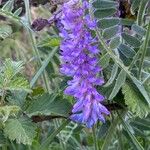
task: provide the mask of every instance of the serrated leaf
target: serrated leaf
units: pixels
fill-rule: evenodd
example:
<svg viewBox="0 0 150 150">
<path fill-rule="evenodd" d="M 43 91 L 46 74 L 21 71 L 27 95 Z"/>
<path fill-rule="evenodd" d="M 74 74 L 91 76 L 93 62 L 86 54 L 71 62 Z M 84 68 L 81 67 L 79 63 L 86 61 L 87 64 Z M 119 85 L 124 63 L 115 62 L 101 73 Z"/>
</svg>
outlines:
<svg viewBox="0 0 150 150">
<path fill-rule="evenodd" d="M 4 39 L 8 37 L 12 34 L 12 30 L 11 26 L 4 24 L 0 24 L 0 38 Z"/>
<path fill-rule="evenodd" d="M 31 92 L 30 86 L 28 81 L 22 76 L 21 77 L 20 72 L 23 68 L 23 62 L 21 61 L 16 62 L 14 61 L 9 60 L 11 59 L 6 59 L 6 60 L 3 65 L 2 68 L 1 72 L 0 73 L 0 90 L 8 90 L 12 91 L 17 90 L 17 91 L 21 90 L 19 91 L 25 90 L 23 91 Z"/>
<path fill-rule="evenodd" d="M 38 96 L 36 100 L 33 101 L 30 105 L 27 110 L 27 112 L 30 116 L 40 114 L 48 115 L 53 114 L 55 114 L 63 116 L 68 116 L 71 108 L 71 104 L 65 99 L 63 99 L 63 98 L 53 94 L 49 95 L 51 94 L 43 94 L 42 96 Z"/>
<path fill-rule="evenodd" d="M 145 101 L 143 97 L 130 83 L 126 83 L 122 88 L 122 91 L 124 95 L 125 101 L 125 102 L 128 106 L 129 110 L 131 111 L 137 116 L 141 118 L 146 117 L 150 111 L 150 109 L 147 103 L 145 103 Z"/>
<path fill-rule="evenodd" d="M 31 92 L 30 86 L 29 83 L 25 78 L 21 77 L 16 77 L 12 79 L 6 87 L 4 87 L 5 90 L 16 91 L 22 91 Z"/>
<path fill-rule="evenodd" d="M 133 47 L 138 48 L 136 47 L 140 47 L 141 43 L 137 38 L 125 33 L 122 33 L 122 36 L 125 41 L 126 42 L 128 42 L 126 43 Z"/>
<path fill-rule="evenodd" d="M 16 105 L 22 108 L 23 109 L 24 104 L 26 100 L 26 97 L 28 93 L 24 91 L 12 91 L 10 96 L 9 96 L 7 100 L 8 100 L 11 105 Z"/>
<path fill-rule="evenodd" d="M 0 109 L 0 122 L 3 121 L 1 122 L 6 122 L 9 117 L 9 116 L 13 116 L 17 115 L 20 110 L 20 107 L 13 105 L 11 106 L 1 106 Z"/>
<path fill-rule="evenodd" d="M 125 82 L 126 78 L 126 72 L 123 70 L 121 70 L 120 73 L 119 73 L 117 78 L 116 81 L 115 85 L 109 97 L 109 100 L 112 100 L 117 94 Z"/>
<path fill-rule="evenodd" d="M 20 118 L 22 119 L 9 119 L 6 123 L 4 128 L 4 132 L 7 137 L 11 140 L 16 140 L 17 143 L 22 144 L 20 143 L 27 145 L 31 145 L 35 136 L 36 136 L 36 130 L 35 132 L 36 127 L 35 126 L 30 120 L 25 118 Z"/>
<path fill-rule="evenodd" d="M 10 78 L 14 77 L 15 75 L 21 72 L 22 69 L 23 71 L 23 62 L 21 61 L 16 62 L 11 60 L 12 59 L 6 59 L 6 62 L 5 60 L 3 67 L 4 65 L 3 69 L 3 73 L 5 77 Z"/>
</svg>

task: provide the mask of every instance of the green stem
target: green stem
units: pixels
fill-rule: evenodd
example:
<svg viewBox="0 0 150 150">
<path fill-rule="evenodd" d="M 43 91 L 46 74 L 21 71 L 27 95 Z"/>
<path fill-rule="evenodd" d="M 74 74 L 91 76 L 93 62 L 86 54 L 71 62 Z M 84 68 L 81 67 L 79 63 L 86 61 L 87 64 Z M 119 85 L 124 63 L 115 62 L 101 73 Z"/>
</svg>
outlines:
<svg viewBox="0 0 150 150">
<path fill-rule="evenodd" d="M 141 0 L 140 5 L 139 3 L 139 8 L 137 18 L 137 23 L 140 27 L 141 26 L 144 20 L 144 16 L 146 9 L 147 4 L 146 6 L 147 2 L 148 4 L 148 0 Z"/>
<path fill-rule="evenodd" d="M 7 145 L 3 145 L 2 148 L 2 150 L 7 150 Z"/>
<path fill-rule="evenodd" d="M 95 128 L 97 127 L 93 126 L 92 130 L 93 134 L 93 139 L 95 147 L 95 150 L 99 150 L 97 137 L 96 134 L 96 132 Z"/>
<path fill-rule="evenodd" d="M 67 120 L 63 123 L 62 124 L 62 125 L 56 130 L 48 137 L 46 139 L 41 145 L 39 148 L 39 150 L 41 150 L 47 148 L 53 139 L 57 134 L 59 134 L 60 131 L 65 128 L 68 123 L 69 125 L 70 120 L 69 119 Z"/>
<path fill-rule="evenodd" d="M 143 49 L 141 58 L 139 67 L 139 71 L 138 76 L 140 80 L 143 66 L 144 60 L 147 50 L 150 38 L 150 23 L 149 21 L 148 28 L 146 35 L 146 40 L 145 38 Z"/>
<path fill-rule="evenodd" d="M 35 54 L 38 58 L 38 65 L 41 66 L 42 64 L 41 58 L 38 50 L 36 44 L 36 40 L 34 35 L 30 29 L 27 29 L 31 40 L 32 48 Z M 29 26 L 31 23 L 31 16 L 29 4 L 29 0 L 24 0 L 26 12 L 26 16 Z M 48 92 L 49 90 L 50 92 L 50 86 L 48 81 L 46 72 L 44 70 L 44 73 L 42 77 L 43 80 L 45 84 L 45 86 Z"/>
<path fill-rule="evenodd" d="M 32 80 L 31 79 L 30 87 L 33 87 L 36 82 L 38 79 L 42 74 L 49 63 L 52 57 L 53 57 L 57 50 L 57 47 L 53 49 L 51 53 L 49 53 L 48 57 L 43 61 L 42 65 L 38 71 L 36 73 Z"/>
</svg>

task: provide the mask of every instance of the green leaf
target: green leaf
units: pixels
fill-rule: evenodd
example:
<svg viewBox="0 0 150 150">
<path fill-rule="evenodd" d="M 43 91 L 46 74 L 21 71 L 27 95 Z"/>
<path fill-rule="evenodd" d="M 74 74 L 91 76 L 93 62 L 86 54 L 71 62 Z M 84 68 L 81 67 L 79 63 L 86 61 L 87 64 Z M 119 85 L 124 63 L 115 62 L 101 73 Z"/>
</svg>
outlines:
<svg viewBox="0 0 150 150">
<path fill-rule="evenodd" d="M 20 76 L 16 77 L 18 76 L 15 77 L 11 80 L 10 81 L 7 85 L 7 86 L 4 87 L 4 90 L 17 91 L 22 91 L 31 92 L 30 86 L 28 81 L 23 77 Z"/>
<path fill-rule="evenodd" d="M 118 4 L 119 3 L 109 0 L 105 1 L 107 0 L 98 0 L 100 1 L 96 0 L 98 1 L 93 2 L 93 7 L 96 8 L 116 8 Z"/>
<path fill-rule="evenodd" d="M 98 27 L 102 28 L 100 29 L 105 29 L 110 27 L 118 25 L 120 21 L 118 18 L 103 18 L 104 19 L 100 19 L 98 22 Z"/>
<path fill-rule="evenodd" d="M 150 111 L 150 108 L 147 103 L 145 103 L 144 97 L 143 97 L 131 83 L 127 83 L 122 87 L 122 91 L 124 95 L 125 101 L 125 102 L 128 106 L 129 110 L 132 112 L 137 116 L 141 118 L 146 117 Z"/>
<path fill-rule="evenodd" d="M 68 116 L 71 109 L 71 104 L 65 99 L 63 99 L 63 98 L 53 94 L 49 95 L 51 94 L 45 94 L 41 96 L 38 96 L 30 105 L 26 111 L 27 111 L 27 112 L 30 116 L 39 114 L 44 115 L 56 114 L 59 115 L 64 116 Z"/>
<path fill-rule="evenodd" d="M 118 26 L 114 26 L 106 29 L 104 29 L 103 34 L 103 38 L 106 39 L 110 39 L 114 37 L 118 32 L 118 28 L 120 28 Z"/>
<path fill-rule="evenodd" d="M 22 8 L 18 8 L 14 13 L 15 16 L 19 16 L 21 13 L 22 12 Z"/>
<path fill-rule="evenodd" d="M 3 65 L 2 68 L 1 72 L 0 73 L 0 90 L 4 90 L 2 91 L 8 90 L 12 91 L 17 90 L 15 91 L 20 91 L 25 90 L 23 91 L 31 92 L 30 85 L 29 87 L 29 83 L 22 75 L 21 77 L 20 73 L 24 67 L 23 66 L 23 62 L 21 61 L 16 62 L 14 61 L 9 60 L 11 59 L 6 59 L 6 60 Z"/>
<path fill-rule="evenodd" d="M 120 44 L 118 48 L 119 49 L 119 53 L 120 52 L 125 56 L 127 57 L 125 58 L 133 58 L 136 53 L 135 52 L 132 48 L 124 44 Z"/>
<path fill-rule="evenodd" d="M 116 75 L 117 75 L 119 66 L 116 64 L 114 64 L 114 65 L 111 72 L 111 76 L 109 80 L 108 80 L 104 86 L 105 87 L 107 87 L 112 84 L 115 79 Z"/>
<path fill-rule="evenodd" d="M 5 77 L 9 78 L 13 78 L 14 76 L 22 71 L 24 67 L 23 66 L 23 62 L 21 61 L 16 62 L 11 60 L 12 59 L 6 59 L 3 66 L 4 66 L 3 69 L 3 73 Z"/>
<path fill-rule="evenodd" d="M 9 1 L 5 3 L 5 5 L 1 8 L 4 10 L 10 12 L 12 11 L 14 7 L 13 8 L 14 2 L 14 0 L 9 0 Z"/>
<path fill-rule="evenodd" d="M 36 127 L 35 126 L 31 121 L 31 120 L 24 118 L 20 118 L 22 119 L 9 119 L 6 123 L 4 128 L 4 132 L 7 137 L 11 140 L 16 140 L 16 142 L 20 144 L 21 143 L 27 145 L 31 145 L 35 136 L 36 136 L 36 130 L 35 132 Z"/>
<path fill-rule="evenodd" d="M 101 148 L 101 150 L 108 150 L 111 143 L 114 135 L 117 129 L 117 125 L 120 124 L 120 120 L 118 116 L 117 118 L 115 118 L 109 127 L 108 131 L 107 132 L 106 136 L 104 140 L 104 142 Z M 124 112 L 120 115 L 124 116 L 126 114 Z"/>
<path fill-rule="evenodd" d="M 100 61 L 100 65 L 102 68 L 106 68 L 109 64 L 110 60 L 110 57 L 108 53 L 105 54 L 101 57 L 99 63 Z"/>
<path fill-rule="evenodd" d="M 12 30 L 11 26 L 10 26 L 6 24 L 0 24 L 0 40 L 1 38 L 4 39 L 8 37 L 12 34 Z"/>
<path fill-rule="evenodd" d="M 10 96 L 9 96 L 7 100 L 8 100 L 11 105 L 16 105 L 22 108 L 23 109 L 24 104 L 26 100 L 26 97 L 28 93 L 24 91 L 12 91 Z"/>
<path fill-rule="evenodd" d="M 127 74 L 126 73 L 124 70 L 121 70 L 120 73 L 119 73 L 117 78 L 116 81 L 115 85 L 109 97 L 110 100 L 112 100 L 117 94 L 125 82 Z"/>
<path fill-rule="evenodd" d="M 103 18 L 111 16 L 114 14 L 115 14 L 116 10 L 115 8 L 107 8 L 105 9 L 97 9 L 94 13 L 95 17 L 100 19 Z"/>
<path fill-rule="evenodd" d="M 14 105 L 12 106 L 1 106 L 0 109 L 0 122 L 3 121 L 1 122 L 6 122 L 9 117 L 12 116 L 16 116 L 20 110 L 20 107 Z"/>
<path fill-rule="evenodd" d="M 140 81 L 135 78 L 136 77 L 131 77 L 131 78 L 133 82 L 136 86 L 145 99 L 144 99 L 148 104 L 150 107 L 150 98 L 146 90 L 145 89 L 145 88 Z"/>
<path fill-rule="evenodd" d="M 140 26 L 136 24 L 133 24 L 132 26 L 132 30 L 136 32 L 136 33 L 142 37 L 146 35 L 146 30 Z"/>
<path fill-rule="evenodd" d="M 38 79 L 42 74 L 48 65 L 52 58 L 55 54 L 57 50 L 57 47 L 55 48 L 50 52 L 48 56 L 44 61 L 42 64 L 41 68 L 37 71 L 35 75 L 31 81 L 30 85 L 32 88 Z"/>
<path fill-rule="evenodd" d="M 111 49 L 115 49 L 119 47 L 118 46 L 122 43 L 121 42 L 120 36 L 118 36 L 114 37 L 110 42 L 110 45 L 109 45 Z"/>
<path fill-rule="evenodd" d="M 144 150 L 144 149 L 140 143 L 138 141 L 132 132 L 132 127 L 125 121 L 124 120 L 119 114 L 119 116 L 120 118 L 124 127 L 126 130 L 129 136 L 129 140 L 133 143 L 137 150 Z"/>
<path fill-rule="evenodd" d="M 40 42 L 37 46 L 38 48 L 45 47 L 55 47 L 60 45 L 60 38 L 56 37 L 50 37 L 46 38 Z"/>
<path fill-rule="evenodd" d="M 129 44 L 131 46 L 137 48 L 135 47 L 140 47 L 141 43 L 137 38 L 125 33 L 122 33 L 122 36 L 125 41 L 125 43 L 126 41 L 128 45 Z"/>
<path fill-rule="evenodd" d="M 141 0 L 133 0 L 132 4 L 131 5 L 131 10 L 132 14 L 135 14 L 135 11 L 138 9 L 139 5 L 139 4 Z"/>
<path fill-rule="evenodd" d="M 135 20 L 130 19 L 126 18 L 124 19 L 120 19 L 120 24 L 126 26 L 132 26 L 135 22 Z"/>
</svg>

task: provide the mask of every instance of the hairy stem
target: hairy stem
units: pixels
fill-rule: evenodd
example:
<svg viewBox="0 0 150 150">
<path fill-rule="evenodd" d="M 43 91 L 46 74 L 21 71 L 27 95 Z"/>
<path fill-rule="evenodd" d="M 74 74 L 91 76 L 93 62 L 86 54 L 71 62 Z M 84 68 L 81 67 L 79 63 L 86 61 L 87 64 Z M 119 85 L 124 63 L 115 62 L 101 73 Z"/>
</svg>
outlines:
<svg viewBox="0 0 150 150">
<path fill-rule="evenodd" d="M 142 51 L 143 49 L 142 54 L 139 67 L 139 71 L 138 76 L 140 80 L 141 78 L 142 70 L 145 56 L 147 51 L 148 46 L 150 38 L 150 23 L 149 21 L 148 28 L 146 35 L 146 38 L 144 42 L 144 45 Z"/>
<path fill-rule="evenodd" d="M 95 150 L 99 150 L 97 137 L 96 134 L 96 127 L 94 125 L 92 129 L 93 135 L 93 139 L 95 147 Z"/>
</svg>

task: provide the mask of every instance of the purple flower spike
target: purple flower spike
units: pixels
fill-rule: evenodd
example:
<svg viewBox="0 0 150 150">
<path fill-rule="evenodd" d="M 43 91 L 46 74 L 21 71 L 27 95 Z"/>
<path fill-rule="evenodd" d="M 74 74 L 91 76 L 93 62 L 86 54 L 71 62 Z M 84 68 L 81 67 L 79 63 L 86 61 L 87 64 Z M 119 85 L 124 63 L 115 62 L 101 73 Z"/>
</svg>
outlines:
<svg viewBox="0 0 150 150">
<path fill-rule="evenodd" d="M 59 28 L 62 39 L 61 46 L 60 45 L 61 53 L 61 59 L 62 63 L 60 71 L 67 76 L 73 77 L 72 81 L 68 81 L 68 86 L 65 91 L 65 94 L 73 96 L 75 98 L 76 102 L 73 107 L 72 112 L 73 114 L 69 117 L 74 121 L 85 124 L 89 128 L 96 124 L 98 120 L 105 122 L 104 115 L 109 115 L 109 112 L 106 107 L 100 103 L 104 100 L 104 96 L 97 92 L 95 85 L 102 85 L 105 81 L 99 77 L 99 73 L 102 69 L 98 66 L 98 62 L 96 56 L 100 51 L 95 43 L 97 43 L 96 38 L 92 37 L 91 32 L 96 26 L 96 21 L 91 19 L 91 18 L 87 13 L 88 6 L 88 2 L 84 0 L 82 4 L 80 0 L 69 0 L 68 2 L 64 3 L 62 7 L 62 11 L 59 20 L 61 28 Z"/>
</svg>

